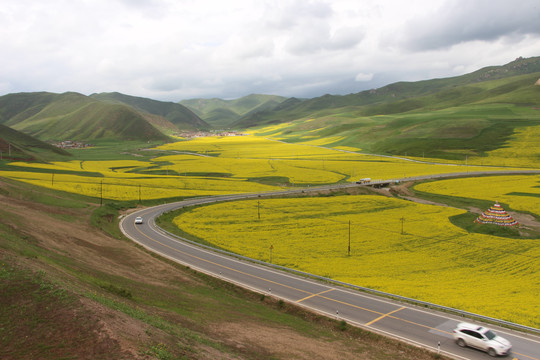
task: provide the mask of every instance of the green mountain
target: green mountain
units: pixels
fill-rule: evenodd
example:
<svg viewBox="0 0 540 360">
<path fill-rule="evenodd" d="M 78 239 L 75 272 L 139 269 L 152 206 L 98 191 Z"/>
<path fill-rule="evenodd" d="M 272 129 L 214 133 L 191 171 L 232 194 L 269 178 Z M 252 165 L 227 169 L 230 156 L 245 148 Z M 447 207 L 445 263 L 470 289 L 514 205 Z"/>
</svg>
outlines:
<svg viewBox="0 0 540 360">
<path fill-rule="evenodd" d="M 469 74 L 454 77 L 413 82 L 397 82 L 380 88 L 347 95 L 327 95 L 293 103 L 288 103 L 284 106 L 245 115 L 230 126 L 239 129 L 243 129 L 263 125 L 290 121 L 302 118 L 308 118 L 322 111 L 329 113 L 335 112 L 335 109 L 353 108 L 362 115 L 393 114 L 405 112 L 430 106 L 434 108 L 438 108 L 472 103 L 480 100 L 509 92 L 512 86 L 520 86 L 520 84 L 511 84 L 487 91 L 480 84 L 491 81 L 540 72 L 540 56 L 530 58 L 519 58 L 514 61 L 502 66 L 493 66 L 484 68 Z M 529 97 L 526 101 L 533 101 Z"/>
<path fill-rule="evenodd" d="M 540 86 L 534 84 L 540 79 L 540 57 L 518 60 L 504 66 L 486 68 L 464 76 L 415 82 L 391 84 L 382 88 L 344 96 L 333 96 L 329 95 L 307 100 L 289 99 L 273 109 L 248 115 L 233 124 L 236 129 L 258 128 L 273 124 L 287 123 L 277 130 L 267 131 L 264 135 L 290 142 L 303 142 L 315 139 L 327 139 L 326 146 L 351 146 L 372 153 L 426 157 L 460 160 L 472 155 L 483 155 L 487 152 L 503 147 L 518 130 L 540 125 Z"/>
<path fill-rule="evenodd" d="M 190 109 L 207 122 L 211 124 L 216 128 L 228 128 L 231 124 L 239 119 L 243 116 L 254 113 L 273 108 L 286 99 L 285 97 L 270 95 L 253 94 L 232 100 L 225 100 L 216 98 L 210 99 L 191 99 L 179 101 L 180 103 Z"/>
<path fill-rule="evenodd" d="M 30 161 L 34 160 L 43 161 L 51 161 L 49 160 L 64 158 L 71 155 L 66 151 L 49 144 L 36 139 L 30 136 L 12 129 L 4 125 L 0 124 L 0 160 L 19 160 Z"/>
<path fill-rule="evenodd" d="M 182 105 L 129 96 L 116 93 L 88 96 L 71 92 L 60 94 L 39 92 L 10 94 L 0 97 L 0 123 L 44 141 L 72 140 L 89 141 L 100 139 L 133 140 L 151 141 L 155 140 L 162 141 L 168 140 L 167 133 L 173 133 L 181 130 L 206 129 L 211 127 Z"/>
<path fill-rule="evenodd" d="M 200 129 L 205 130 L 210 128 L 211 126 L 185 106 L 171 102 L 164 102 L 145 98 L 126 95 L 116 92 L 111 93 L 102 93 L 89 95 L 91 98 L 106 102 L 127 105 L 135 109 L 144 115 L 149 114 L 148 120 L 159 128 L 172 128 L 164 123 L 169 122 L 174 130 L 198 130 Z"/>
<path fill-rule="evenodd" d="M 78 93 L 69 92 L 62 94 L 40 93 L 26 93 L 10 94 L 0 97 L 0 122 L 14 129 L 37 138 L 43 141 L 70 140 L 91 141 L 97 139 L 139 140 L 165 140 L 169 138 L 153 126 L 136 110 L 126 105 L 108 103 L 96 100 Z"/>
</svg>

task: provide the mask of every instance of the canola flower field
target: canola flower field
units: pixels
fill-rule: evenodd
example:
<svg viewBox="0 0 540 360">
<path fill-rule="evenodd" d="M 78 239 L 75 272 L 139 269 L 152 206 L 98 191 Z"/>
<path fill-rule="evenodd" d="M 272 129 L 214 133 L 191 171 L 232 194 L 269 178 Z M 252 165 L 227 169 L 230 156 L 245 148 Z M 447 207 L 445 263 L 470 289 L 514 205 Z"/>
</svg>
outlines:
<svg viewBox="0 0 540 360">
<path fill-rule="evenodd" d="M 448 218 L 462 211 L 378 196 L 341 196 L 328 198 L 279 199 L 226 203 L 192 209 L 176 219 L 178 226 L 208 242 L 237 253 L 266 261 L 270 260 L 269 246 L 273 246 L 272 262 L 354 284 L 457 308 L 536 327 L 540 326 L 540 306 L 535 295 L 540 293 L 540 253 L 538 241 L 500 238 L 488 235 L 471 234 L 451 224 Z M 147 159 L 103 161 L 77 160 L 45 164 L 12 162 L 0 168 L 0 176 L 45 187 L 112 201 L 146 200 L 279 190 L 285 187 L 302 187 L 355 181 L 360 178 L 393 179 L 433 174 L 464 172 L 463 166 L 422 163 L 395 158 L 359 154 L 352 148 L 329 149 L 320 146 L 325 142 L 315 141 L 308 144 L 290 144 L 255 136 L 209 137 L 161 145 L 159 156 Z M 418 190 L 464 197 L 499 200 L 518 210 L 538 214 L 538 176 L 487 177 L 438 181 L 419 185 Z M 351 251 L 348 255 L 349 220 L 351 232 Z M 468 171 L 480 171 L 485 167 L 467 166 Z M 255 218 L 260 210 L 261 220 Z"/>
<path fill-rule="evenodd" d="M 414 189 L 424 192 L 477 199 L 497 201 L 507 204 L 514 210 L 533 213 L 540 217 L 540 175 L 513 175 L 511 176 L 490 176 L 478 178 L 465 178 L 441 180 L 433 182 L 424 183 L 416 185 Z"/>
<path fill-rule="evenodd" d="M 249 200 L 216 204 L 195 208 L 183 213 L 173 220 L 178 227 L 221 248 L 246 256 L 357 285 L 363 286 L 535 327 L 540 326 L 540 303 L 536 297 L 540 292 L 540 247 L 537 241 L 513 239 L 470 233 L 452 224 L 448 218 L 464 212 L 457 209 L 416 203 L 382 196 L 359 195 L 315 198 L 273 199 Z M 349 220 L 350 224 L 350 256 L 348 250 L 349 242 Z"/>
<path fill-rule="evenodd" d="M 359 178 L 386 179 L 403 178 L 423 175 L 460 172 L 464 168 L 453 165 L 440 165 L 417 162 L 394 158 L 365 155 L 342 149 L 330 149 L 312 145 L 290 144 L 254 136 L 210 137 L 172 143 L 161 146 L 157 150 L 168 151 L 170 155 L 155 157 L 148 161 L 138 160 L 85 161 L 76 160 L 46 164 L 13 162 L 0 169 L 0 176 L 44 187 L 110 200 L 144 200 L 179 197 L 208 196 L 247 192 L 264 192 L 292 186 L 308 186 L 353 181 Z M 467 170 L 476 171 L 483 168 L 470 166 Z"/>
</svg>

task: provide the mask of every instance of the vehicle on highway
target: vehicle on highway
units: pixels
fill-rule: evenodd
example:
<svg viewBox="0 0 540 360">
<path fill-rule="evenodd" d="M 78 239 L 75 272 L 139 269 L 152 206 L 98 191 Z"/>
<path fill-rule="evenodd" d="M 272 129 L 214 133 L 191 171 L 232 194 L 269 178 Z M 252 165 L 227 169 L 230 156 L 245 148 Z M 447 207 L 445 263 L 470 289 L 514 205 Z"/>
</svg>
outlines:
<svg viewBox="0 0 540 360">
<path fill-rule="evenodd" d="M 453 334 L 454 338 L 458 345 L 462 347 L 469 346 L 487 352 L 490 356 L 507 355 L 511 350 L 512 345 L 509 341 L 499 336 L 489 329 L 484 327 L 464 322 L 457 324 L 456 330 L 454 328 Z"/>
<path fill-rule="evenodd" d="M 136 224 L 143 224 L 143 218 L 139 216 L 137 218 L 136 216 L 135 223 Z"/>
<path fill-rule="evenodd" d="M 371 178 L 363 178 L 356 181 L 356 184 L 367 184 L 371 182 Z"/>
</svg>

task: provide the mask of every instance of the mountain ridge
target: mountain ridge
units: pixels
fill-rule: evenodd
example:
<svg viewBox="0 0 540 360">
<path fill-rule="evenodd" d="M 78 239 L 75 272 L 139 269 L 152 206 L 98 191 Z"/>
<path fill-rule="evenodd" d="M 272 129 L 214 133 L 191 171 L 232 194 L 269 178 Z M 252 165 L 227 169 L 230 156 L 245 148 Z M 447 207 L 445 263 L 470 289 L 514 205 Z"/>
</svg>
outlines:
<svg viewBox="0 0 540 360">
<path fill-rule="evenodd" d="M 459 86 L 471 86 L 488 81 L 493 81 L 510 77 L 540 72 L 540 57 L 519 58 L 507 64 L 499 66 L 489 66 L 470 73 L 454 77 L 440 78 L 410 82 L 395 82 L 376 89 L 372 89 L 346 95 L 333 95 L 327 94 L 322 96 L 300 101 L 293 106 L 288 106 L 284 109 L 271 109 L 254 114 L 247 115 L 230 125 L 234 128 L 246 128 L 263 125 L 266 123 L 271 124 L 290 121 L 296 119 L 309 117 L 311 113 L 316 111 L 336 109 L 346 107 L 365 107 L 385 103 L 395 103 L 436 93 L 442 91 L 448 91 Z M 410 111 L 418 107 L 412 101 L 407 104 L 403 103 L 399 106 L 395 107 L 397 112 Z M 363 114 L 375 114 L 374 109 Z"/>
<path fill-rule="evenodd" d="M 207 99 L 199 98 L 182 100 L 179 103 L 190 109 L 204 120 L 216 127 L 228 127 L 235 121 L 248 114 L 255 113 L 270 108 L 274 107 L 288 98 L 276 95 L 250 94 L 240 98 L 229 100 L 215 98 Z"/>
</svg>

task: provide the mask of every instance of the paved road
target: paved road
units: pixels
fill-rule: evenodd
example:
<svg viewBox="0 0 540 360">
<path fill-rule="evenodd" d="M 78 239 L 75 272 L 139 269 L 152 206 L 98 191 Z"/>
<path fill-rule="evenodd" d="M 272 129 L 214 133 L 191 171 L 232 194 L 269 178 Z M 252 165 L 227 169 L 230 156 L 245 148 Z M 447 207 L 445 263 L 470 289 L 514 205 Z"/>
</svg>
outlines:
<svg viewBox="0 0 540 360">
<path fill-rule="evenodd" d="M 452 331 L 456 324 L 461 321 L 458 317 L 425 309 L 310 279 L 213 251 L 190 243 L 167 233 L 155 225 L 154 219 L 165 212 L 186 206 L 245 198 L 257 198 L 258 194 L 243 194 L 209 198 L 194 199 L 152 207 L 132 213 L 121 220 L 120 226 L 125 235 L 151 251 L 200 271 L 223 279 L 260 293 L 264 293 L 307 308 L 319 313 L 380 333 L 437 351 L 445 355 L 458 359 L 488 359 L 488 354 L 468 348 L 460 348 L 453 342 Z M 513 343 L 513 351 L 508 359 L 533 360 L 540 360 L 540 341 L 539 337 L 490 326 Z M 135 216 L 143 216 L 144 224 L 134 225 Z M 290 190 L 273 194 L 291 193 Z"/>
</svg>

